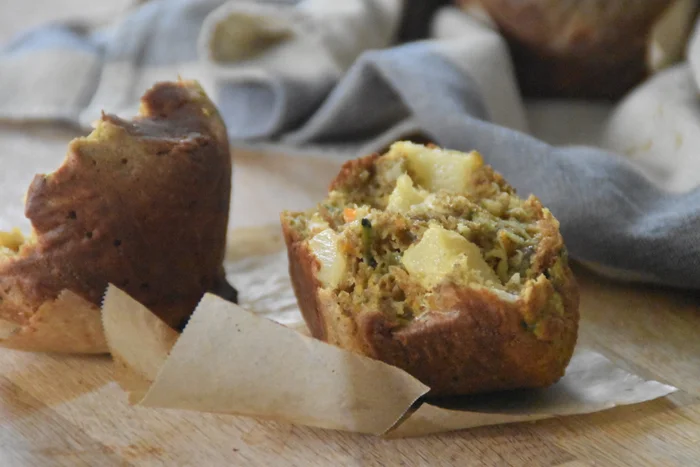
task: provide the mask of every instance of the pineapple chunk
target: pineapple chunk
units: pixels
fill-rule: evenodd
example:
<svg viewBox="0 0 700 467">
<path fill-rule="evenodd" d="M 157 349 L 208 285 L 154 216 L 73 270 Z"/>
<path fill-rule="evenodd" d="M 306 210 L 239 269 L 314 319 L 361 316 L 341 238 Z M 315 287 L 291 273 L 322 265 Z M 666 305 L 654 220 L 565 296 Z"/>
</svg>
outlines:
<svg viewBox="0 0 700 467">
<path fill-rule="evenodd" d="M 346 268 L 346 258 L 340 251 L 338 247 L 339 235 L 331 229 L 328 228 L 315 235 L 309 242 L 309 247 L 320 263 L 320 268 L 317 274 L 317 277 L 324 287 L 334 288 L 338 286 L 344 277 Z"/>
<path fill-rule="evenodd" d="M 396 185 L 389 198 L 387 210 L 402 213 L 408 212 L 412 206 L 424 202 L 429 193 L 416 189 L 410 176 L 406 174 L 403 174 L 398 177 Z"/>
<path fill-rule="evenodd" d="M 483 160 L 480 154 L 475 151 L 466 154 L 456 151 L 445 150 L 437 148 L 429 148 L 409 142 L 399 142 L 392 145 L 390 152 L 397 152 L 405 155 L 408 161 L 409 168 L 413 171 L 417 183 L 423 187 L 431 191 L 447 190 L 453 192 L 463 192 L 468 190 L 471 179 L 471 174 L 483 165 Z"/>
<path fill-rule="evenodd" d="M 24 237 L 19 229 L 15 228 L 10 232 L 0 232 L 0 248 L 5 248 L 16 252 L 25 241 Z"/>
<path fill-rule="evenodd" d="M 456 232 L 450 231 L 438 225 L 431 225 L 424 233 L 420 241 L 407 249 L 402 258 L 402 263 L 410 275 L 415 277 L 421 285 L 427 289 L 431 289 L 443 280 L 448 274 L 452 272 L 458 263 L 463 266 L 470 282 L 499 284 L 499 280 L 495 273 L 485 261 L 478 246 L 470 242 Z"/>
</svg>

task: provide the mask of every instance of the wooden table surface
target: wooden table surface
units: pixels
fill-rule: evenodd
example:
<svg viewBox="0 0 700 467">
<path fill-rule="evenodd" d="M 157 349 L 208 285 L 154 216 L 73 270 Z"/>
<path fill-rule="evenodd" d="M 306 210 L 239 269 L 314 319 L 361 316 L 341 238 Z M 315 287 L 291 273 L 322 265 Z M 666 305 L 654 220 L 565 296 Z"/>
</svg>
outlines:
<svg viewBox="0 0 700 467">
<path fill-rule="evenodd" d="M 41 355 L 4 350 L 0 352 L 0 466 L 29 465 L 207 465 L 362 465 L 585 466 L 700 465 L 700 296 L 691 294 L 612 284 L 577 268 L 582 288 L 582 343 L 593 347 L 634 372 L 680 387 L 681 392 L 660 400 L 589 415 L 477 429 L 408 440 L 390 440 L 245 418 L 130 407 L 125 395 L 113 381 L 110 358 Z M 339 167 L 337 163 L 288 160 L 282 157 L 238 152 L 236 156 L 232 226 L 247 226 L 276 221 L 280 209 L 308 207 L 324 193 L 326 183 Z M 91 0 L 5 0 L 0 7 L 0 45 L 18 30 L 52 19 L 77 15 L 104 18 L 125 8 L 129 1 L 95 2 Z M 56 125 L 23 125 L 0 123 L 0 158 L 25 158 L 27 162 L 54 157 L 59 165 L 67 143 L 78 131 Z"/>
</svg>

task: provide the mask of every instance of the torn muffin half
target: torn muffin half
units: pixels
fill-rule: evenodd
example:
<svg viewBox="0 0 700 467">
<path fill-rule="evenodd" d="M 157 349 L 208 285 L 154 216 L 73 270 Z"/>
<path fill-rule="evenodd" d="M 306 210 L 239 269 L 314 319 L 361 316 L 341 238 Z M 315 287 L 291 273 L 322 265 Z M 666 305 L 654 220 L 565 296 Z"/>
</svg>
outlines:
<svg viewBox="0 0 700 467">
<path fill-rule="evenodd" d="M 289 254 L 290 274 L 304 318 L 314 337 L 402 368 L 432 388 L 430 395 L 459 395 L 518 388 L 543 387 L 553 384 L 563 375 L 577 341 L 579 295 L 556 218 L 533 196 L 521 200 L 510 185 L 475 152 L 465 153 L 398 141 L 383 155 L 376 154 L 346 163 L 331 185 L 327 199 L 308 212 L 283 212 L 281 219 Z"/>
<path fill-rule="evenodd" d="M 159 82 L 142 96 L 140 114 L 129 121 L 110 114 L 103 114 L 90 135 L 72 140 L 63 164 L 53 173 L 37 175 L 28 190 L 25 212 L 32 225 L 32 235 L 26 239 L 17 231 L 0 233 L 0 346 L 37 351 L 84 353 L 102 353 L 108 351 L 103 332 L 99 307 L 107 285 L 111 282 L 148 307 L 169 326 L 178 329 L 182 327 L 205 292 L 212 291 L 235 301 L 236 291 L 226 282 L 223 268 L 231 186 L 231 160 L 226 129 L 214 105 L 196 81 Z"/>
</svg>

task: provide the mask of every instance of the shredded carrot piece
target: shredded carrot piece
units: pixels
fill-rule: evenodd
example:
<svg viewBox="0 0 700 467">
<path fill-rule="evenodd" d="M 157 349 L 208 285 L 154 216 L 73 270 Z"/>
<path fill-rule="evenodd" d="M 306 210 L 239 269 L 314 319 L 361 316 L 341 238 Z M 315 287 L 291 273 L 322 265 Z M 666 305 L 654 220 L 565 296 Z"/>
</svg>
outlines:
<svg viewBox="0 0 700 467">
<path fill-rule="evenodd" d="M 343 211 L 343 216 L 346 223 L 354 221 L 356 217 L 356 210 L 352 208 L 345 208 Z"/>
</svg>

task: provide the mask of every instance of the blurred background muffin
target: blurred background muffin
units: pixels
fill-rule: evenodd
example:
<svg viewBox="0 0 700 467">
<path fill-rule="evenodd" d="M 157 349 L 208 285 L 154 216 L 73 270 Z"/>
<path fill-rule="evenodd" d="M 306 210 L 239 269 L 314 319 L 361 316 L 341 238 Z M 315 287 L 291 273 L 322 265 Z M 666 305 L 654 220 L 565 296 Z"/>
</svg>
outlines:
<svg viewBox="0 0 700 467">
<path fill-rule="evenodd" d="M 455 0 L 460 7 L 500 30 L 509 46 L 523 96 L 538 97 L 552 97 L 618 99 L 655 71 L 677 61 L 681 57 L 698 8 L 697 0 Z M 424 37 L 428 29 L 430 16 L 438 8 L 452 2 L 442 0 L 428 1 L 408 0 L 401 40 L 408 40 Z"/>
</svg>

